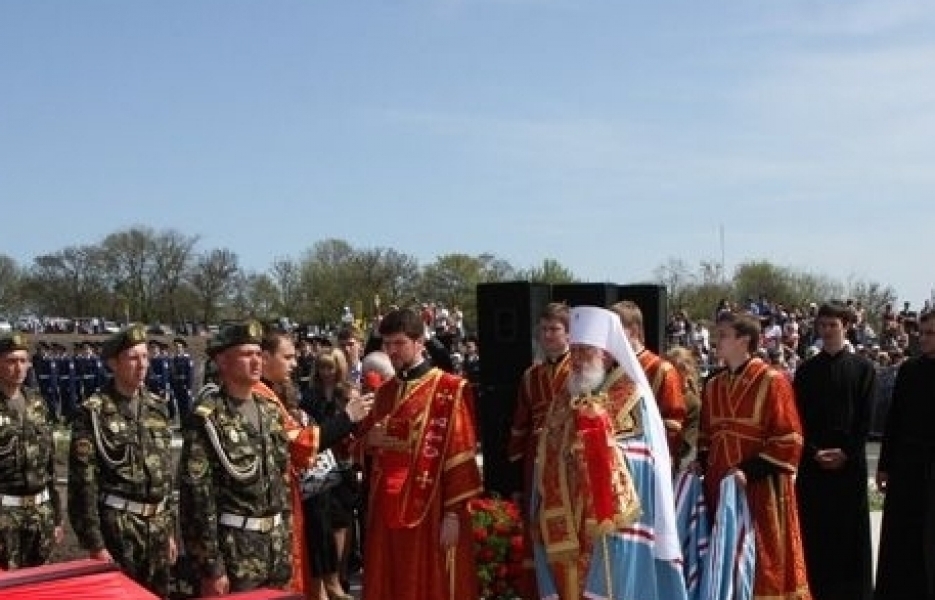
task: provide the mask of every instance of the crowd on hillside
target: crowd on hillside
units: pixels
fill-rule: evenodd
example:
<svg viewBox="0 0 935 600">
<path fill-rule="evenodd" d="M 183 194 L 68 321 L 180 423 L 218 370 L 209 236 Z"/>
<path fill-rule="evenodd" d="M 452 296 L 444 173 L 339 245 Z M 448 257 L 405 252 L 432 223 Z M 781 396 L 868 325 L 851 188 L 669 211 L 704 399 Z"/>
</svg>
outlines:
<svg viewBox="0 0 935 600">
<path fill-rule="evenodd" d="M 761 336 L 758 353 L 773 366 L 793 377 L 797 367 L 805 360 L 821 351 L 822 340 L 814 324 L 819 305 L 812 302 L 803 307 L 785 305 L 762 296 L 758 299 L 749 298 L 741 304 L 722 299 L 711 318 L 691 319 L 683 309 L 673 312 L 665 328 L 668 345 L 690 348 L 701 375 L 705 376 L 718 366 L 714 351 L 716 343 L 708 326 L 723 312 L 744 312 L 757 316 L 761 324 Z M 898 367 L 909 357 L 918 355 L 920 339 L 919 315 L 932 309 L 931 299 L 924 301 L 920 310 L 916 310 L 908 300 L 904 302 L 901 310 L 896 311 L 892 303 L 887 303 L 878 318 L 871 319 L 861 302 L 848 299 L 845 304 L 855 314 L 855 321 L 847 326 L 845 348 L 872 361 L 878 372 L 876 397 L 874 402 L 871 435 L 880 436 Z M 881 323 L 877 332 L 871 325 L 870 320 Z"/>
</svg>

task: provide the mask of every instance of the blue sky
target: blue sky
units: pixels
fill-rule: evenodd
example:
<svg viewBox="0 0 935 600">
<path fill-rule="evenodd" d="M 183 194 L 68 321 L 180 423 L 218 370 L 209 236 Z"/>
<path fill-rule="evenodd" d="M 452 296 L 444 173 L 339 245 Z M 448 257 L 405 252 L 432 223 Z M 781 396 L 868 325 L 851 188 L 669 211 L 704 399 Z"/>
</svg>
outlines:
<svg viewBox="0 0 935 600">
<path fill-rule="evenodd" d="M 654 269 L 674 256 L 690 263 L 720 259 L 719 229 L 723 226 L 727 268 L 753 258 L 837 277 L 867 279 L 892 284 L 902 297 L 919 303 L 935 284 L 928 262 L 935 181 L 935 9 L 913 1 L 670 2 L 565 0 L 257 1 L 34 1 L 0 3 L 0 208 L 16 227 L 5 227 L 0 251 L 22 262 L 68 245 L 99 242 L 106 234 L 139 224 L 202 236 L 198 248 L 230 247 L 248 269 L 264 270 L 278 256 L 298 257 L 317 240 L 337 236 L 359 247 L 393 247 L 426 262 L 446 252 L 492 253 L 522 268 L 554 257 L 585 279 L 624 282 L 650 279 Z"/>
</svg>

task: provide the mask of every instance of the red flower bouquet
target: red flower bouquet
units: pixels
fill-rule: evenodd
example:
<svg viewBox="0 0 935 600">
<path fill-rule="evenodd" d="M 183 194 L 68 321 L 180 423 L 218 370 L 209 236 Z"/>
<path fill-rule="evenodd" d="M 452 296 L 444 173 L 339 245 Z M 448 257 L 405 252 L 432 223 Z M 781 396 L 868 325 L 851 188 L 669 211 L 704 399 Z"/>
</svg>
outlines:
<svg viewBox="0 0 935 600">
<path fill-rule="evenodd" d="M 523 569 L 522 564 L 524 556 L 522 525 L 519 508 L 513 502 L 494 497 L 492 498 L 478 498 L 471 500 L 468 507 L 471 515 L 475 557 L 482 600 L 520 600 L 518 591 Z"/>
</svg>

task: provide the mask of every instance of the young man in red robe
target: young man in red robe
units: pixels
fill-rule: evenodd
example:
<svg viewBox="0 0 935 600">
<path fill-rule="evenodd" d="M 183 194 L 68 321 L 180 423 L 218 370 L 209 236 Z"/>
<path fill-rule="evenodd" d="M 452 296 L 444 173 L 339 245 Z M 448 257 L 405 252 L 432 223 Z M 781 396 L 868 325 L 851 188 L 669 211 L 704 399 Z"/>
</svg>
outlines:
<svg viewBox="0 0 935 600">
<path fill-rule="evenodd" d="M 525 371 L 521 381 L 507 448 L 507 459 L 512 462 L 522 461 L 523 471 L 522 492 L 520 500 L 520 510 L 527 522 L 524 532 L 527 536 L 525 547 L 527 555 L 524 565 L 526 571 L 522 583 L 524 597 L 536 597 L 535 580 L 532 557 L 532 543 L 528 536 L 531 525 L 528 521 L 529 513 L 529 503 L 534 467 L 540 434 L 546 414 L 557 397 L 565 398 L 565 386 L 570 370 L 568 333 L 569 319 L 569 307 L 563 303 L 549 303 L 539 317 L 539 344 L 546 360 L 534 364 Z"/>
<path fill-rule="evenodd" d="M 645 335 L 642 311 L 635 302 L 624 300 L 613 305 L 610 309 L 619 316 L 628 340 L 645 374 L 657 403 L 662 417 L 674 470 L 678 470 L 683 446 L 683 429 L 687 413 L 686 404 L 681 376 L 676 368 L 667 360 L 645 347 Z"/>
<path fill-rule="evenodd" d="M 363 600 L 476 600 L 479 595 L 467 501 L 481 493 L 481 476 L 476 460 L 475 428 L 471 416 L 470 386 L 461 378 L 432 367 L 424 357 L 424 325 L 418 312 L 403 308 L 386 314 L 379 327 L 384 347 L 398 375 L 378 388 L 373 413 L 362 424 L 360 435 L 366 435 L 367 450 L 372 457 L 363 589 Z"/>
<path fill-rule="evenodd" d="M 751 358 L 757 349 L 760 331 L 759 323 L 750 316 L 723 312 L 717 319 L 717 352 L 727 368 L 711 378 L 704 388 L 698 448 L 698 462 L 705 475 L 704 485 L 709 514 L 717 514 L 719 482 L 725 477 L 734 476 L 744 488 L 752 515 L 756 542 L 756 563 L 754 579 L 754 599 L 787 600 L 810 600 L 793 480 L 803 449 L 802 429 L 796 408 L 793 390 L 787 378 L 758 358 Z"/>
<path fill-rule="evenodd" d="M 372 406 L 372 394 L 361 396 L 356 389 L 352 392 L 345 411 L 332 420 L 322 424 L 307 423 L 308 416 L 298 414 L 297 399 L 288 397 L 297 395 L 298 389 L 291 390 L 292 383 L 291 376 L 297 364 L 296 349 L 290 335 L 282 331 L 266 330 L 260 345 L 263 352 L 263 377 L 254 387 L 254 392 L 268 399 L 275 404 L 284 421 L 286 434 L 289 440 L 290 462 L 288 475 L 292 516 L 292 577 L 286 589 L 301 593 L 306 598 L 317 600 L 322 597 L 322 581 L 313 578 L 308 558 L 300 478 L 302 473 L 311 465 L 316 454 L 326 449 L 351 434 L 354 425 L 368 414 Z"/>
</svg>

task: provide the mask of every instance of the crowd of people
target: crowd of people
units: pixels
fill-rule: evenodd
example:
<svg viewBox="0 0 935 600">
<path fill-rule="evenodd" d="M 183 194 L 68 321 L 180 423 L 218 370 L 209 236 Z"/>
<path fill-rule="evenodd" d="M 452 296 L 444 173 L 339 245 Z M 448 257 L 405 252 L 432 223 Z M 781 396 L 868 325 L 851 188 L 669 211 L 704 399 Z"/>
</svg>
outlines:
<svg viewBox="0 0 935 600">
<path fill-rule="evenodd" d="M 647 348 L 642 313 L 635 303 L 623 301 L 608 308 L 549 304 L 538 318 L 540 357 L 522 376 L 505 451 L 523 474 L 515 498 L 523 516 L 528 569 L 520 577 L 520 597 L 565 600 L 588 598 L 666 600 L 731 597 L 832 600 L 935 598 L 935 446 L 927 432 L 935 383 L 935 312 L 896 316 L 893 339 L 908 334 L 907 349 L 918 354 L 902 363 L 894 380 L 876 481 L 886 495 L 879 565 L 873 586 L 865 445 L 880 384 L 871 338 L 851 338 L 867 328 L 857 306 L 835 301 L 808 307 L 802 315 L 757 304 L 718 307 L 709 332 L 703 323 L 669 324 L 671 347 L 662 354 Z M 28 340 L 20 333 L 0 337 L 0 569 L 42 565 L 64 533 L 65 514 L 89 557 L 118 563 L 124 572 L 161 598 L 184 588 L 191 596 L 210 597 L 265 587 L 291 589 L 312 600 L 347 600 L 349 575 L 362 568 L 363 600 L 478 600 L 468 502 L 484 491 L 477 456 L 475 389 L 482 368 L 478 345 L 449 314 L 440 320 L 425 307 L 391 310 L 365 332 L 347 321 L 334 339 L 300 336 L 252 321 L 226 325 L 208 342 L 209 380 L 183 412 L 178 470 L 172 468 L 172 391 L 148 386 L 154 361 L 161 353 L 141 326 L 130 326 L 107 338 L 97 355 L 109 374 L 71 411 L 66 511 L 56 490 L 52 437 L 55 404 L 25 384 L 32 364 Z M 795 367 L 776 361 L 770 350 L 795 353 Z M 181 556 L 189 569 L 171 569 Z"/>
</svg>

